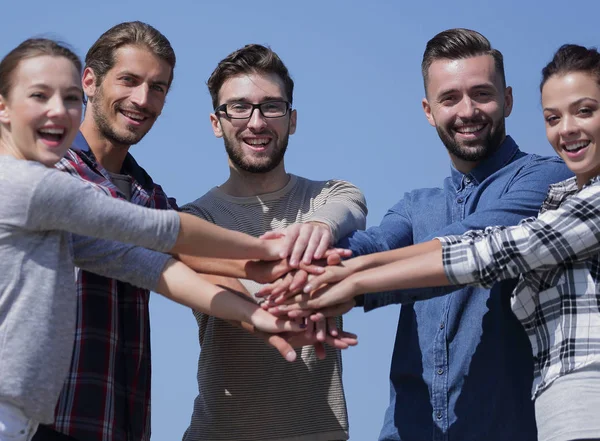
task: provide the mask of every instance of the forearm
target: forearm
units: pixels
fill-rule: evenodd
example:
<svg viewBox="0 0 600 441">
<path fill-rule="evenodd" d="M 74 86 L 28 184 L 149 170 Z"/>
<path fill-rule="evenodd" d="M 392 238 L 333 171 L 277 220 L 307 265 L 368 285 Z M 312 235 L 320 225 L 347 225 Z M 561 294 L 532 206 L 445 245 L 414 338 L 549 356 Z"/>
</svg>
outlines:
<svg viewBox="0 0 600 441">
<path fill-rule="evenodd" d="M 441 260 L 441 243 L 437 240 L 432 240 L 427 242 L 383 252 L 376 253 L 360 256 L 346 261 L 346 264 L 356 273 L 360 271 L 364 271 L 406 260 L 413 257 L 417 257 L 427 255 L 432 252 L 438 252 Z"/>
<path fill-rule="evenodd" d="M 362 294 L 415 288 L 434 287 L 450 285 L 444 270 L 441 247 L 438 241 L 433 242 L 437 242 L 437 246 L 428 245 L 428 250 L 385 265 L 371 268 L 356 273 L 339 283 L 351 283 L 353 296 Z M 412 301 L 416 300 L 413 295 Z"/>
<path fill-rule="evenodd" d="M 181 262 L 173 260 L 166 264 L 158 283 L 156 291 L 169 299 L 203 313 L 223 319 L 250 323 L 252 314 L 259 308 L 255 303 L 243 299 L 234 293 L 210 282 L 207 277 L 196 273 Z"/>
<path fill-rule="evenodd" d="M 169 251 L 172 253 L 221 258 L 238 259 L 271 259 L 275 256 L 266 248 L 266 242 L 243 233 L 226 229 L 186 213 L 179 213 L 180 219 L 180 228 L 175 246 Z"/>
<path fill-rule="evenodd" d="M 173 256 L 195 271 L 203 274 L 236 278 L 241 278 L 250 279 L 251 277 L 246 269 L 246 267 L 249 261 L 244 259 L 232 259 L 212 258 L 193 256 L 186 254 L 177 254 Z"/>
</svg>

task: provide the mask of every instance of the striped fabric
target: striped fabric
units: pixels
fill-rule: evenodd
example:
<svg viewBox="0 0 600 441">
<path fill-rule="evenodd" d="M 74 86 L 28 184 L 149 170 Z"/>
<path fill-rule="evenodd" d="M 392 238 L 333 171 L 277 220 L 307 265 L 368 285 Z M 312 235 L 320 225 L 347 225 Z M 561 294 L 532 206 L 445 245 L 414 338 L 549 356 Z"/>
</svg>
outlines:
<svg viewBox="0 0 600 441">
<path fill-rule="evenodd" d="M 191 423 L 184 436 L 184 441 L 321 441 L 344 440 L 348 438 L 348 424 L 342 380 L 341 352 L 328 347 L 326 360 L 317 360 L 312 346 L 301 348 L 297 362 L 287 363 L 276 351 L 254 336 L 221 320 L 196 312 L 201 350 L 198 367 L 198 380 L 199 394 L 195 401 Z M 328 223 L 336 233 L 336 240 L 350 232 L 365 226 L 366 204 L 360 190 L 345 181 L 316 182 L 292 175 L 289 183 L 280 191 L 255 197 L 230 197 L 216 187 L 196 201 L 183 207 L 182 211 L 194 214 L 224 227 L 258 236 L 269 230 L 285 227 L 296 222 L 316 221 Z M 253 294 L 261 287 L 254 281 L 241 280 L 242 284 Z"/>
<path fill-rule="evenodd" d="M 512 296 L 512 309 L 524 327 L 531 342 L 534 358 L 533 397 L 537 396 L 556 379 L 579 368 L 593 364 L 600 367 L 600 177 L 596 177 L 579 191 L 574 178 L 552 185 L 537 218 L 530 218 L 513 227 L 490 227 L 483 231 L 471 231 L 462 236 L 442 237 L 444 267 L 449 280 L 455 284 L 477 283 L 487 287 L 502 279 L 520 277 Z"/>
</svg>

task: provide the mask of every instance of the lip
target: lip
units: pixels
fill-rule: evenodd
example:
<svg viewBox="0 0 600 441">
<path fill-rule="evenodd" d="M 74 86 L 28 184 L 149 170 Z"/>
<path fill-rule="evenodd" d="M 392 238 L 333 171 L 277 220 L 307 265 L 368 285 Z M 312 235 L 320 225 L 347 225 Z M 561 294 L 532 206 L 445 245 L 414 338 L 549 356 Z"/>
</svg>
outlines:
<svg viewBox="0 0 600 441">
<path fill-rule="evenodd" d="M 47 147 L 51 149 L 56 149 L 60 148 L 63 144 L 65 139 L 66 139 L 68 134 L 68 130 L 66 126 L 59 125 L 53 124 L 48 125 L 41 126 L 36 130 L 37 138 Z M 61 130 L 64 132 L 60 135 L 60 139 L 55 140 L 44 138 L 40 135 L 39 131 L 45 129 L 50 129 Z"/>
<path fill-rule="evenodd" d="M 483 126 L 479 130 L 472 132 L 459 132 L 455 126 L 452 129 L 456 136 L 467 140 L 480 138 L 484 133 L 488 127 L 488 123 L 479 123 L 477 124 L 468 124 L 460 126 L 461 128 L 466 127 L 472 127 Z"/>
<path fill-rule="evenodd" d="M 561 146 L 561 150 L 566 157 L 571 160 L 576 160 L 580 159 L 585 156 L 591 145 L 592 144 L 590 140 L 579 140 L 575 142 L 563 143 Z M 569 151 L 565 148 L 565 144 L 569 144 L 571 145 L 576 144 L 582 142 L 589 142 L 586 146 L 575 151 Z"/>
<path fill-rule="evenodd" d="M 263 152 L 267 150 L 272 144 L 273 138 L 269 136 L 256 136 L 252 137 L 244 136 L 241 140 L 246 147 L 251 150 L 257 152 Z M 254 140 L 260 140 L 268 140 L 267 144 L 262 144 L 258 145 L 248 143 L 247 141 Z"/>
<path fill-rule="evenodd" d="M 144 124 L 149 118 L 148 116 L 141 113 L 140 112 L 136 112 L 124 109 L 119 109 L 118 112 L 127 122 L 130 125 L 136 126 L 140 126 Z M 143 119 L 140 120 L 131 118 L 132 117 L 127 116 L 124 112 L 132 114 L 134 114 L 143 118 Z"/>
</svg>

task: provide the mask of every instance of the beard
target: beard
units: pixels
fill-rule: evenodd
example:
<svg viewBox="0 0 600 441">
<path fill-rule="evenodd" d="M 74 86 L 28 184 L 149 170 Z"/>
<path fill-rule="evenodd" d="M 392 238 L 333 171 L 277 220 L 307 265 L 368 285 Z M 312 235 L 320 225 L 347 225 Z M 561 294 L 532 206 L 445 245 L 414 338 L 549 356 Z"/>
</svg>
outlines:
<svg viewBox="0 0 600 441">
<path fill-rule="evenodd" d="M 116 145 L 130 146 L 138 143 L 146 134 L 150 130 L 141 131 L 136 128 L 128 126 L 125 133 L 118 133 L 116 128 L 110 122 L 105 111 L 101 108 L 104 97 L 102 86 L 99 86 L 93 99 L 89 101 L 93 110 L 93 119 L 101 135 L 110 142 Z M 148 117 L 154 117 L 146 111 L 141 110 L 132 104 L 133 110 L 141 113 Z M 114 109 L 118 112 L 120 107 Z"/>
<path fill-rule="evenodd" d="M 281 139 L 277 139 L 272 153 L 261 155 L 258 157 L 253 157 L 249 155 L 245 155 L 243 149 L 240 145 L 241 142 L 236 139 L 231 139 L 223 133 L 223 137 L 226 151 L 231 162 L 239 169 L 249 173 L 260 174 L 269 172 L 276 168 L 282 161 L 288 146 L 289 136 L 289 131 Z"/>
<path fill-rule="evenodd" d="M 502 118 L 497 126 L 492 128 L 483 140 L 478 140 L 472 143 L 458 143 L 451 135 L 448 131 L 438 126 L 436 128 L 438 135 L 450 154 L 462 160 L 472 162 L 478 162 L 490 156 L 498 150 L 505 137 L 505 122 Z"/>
</svg>

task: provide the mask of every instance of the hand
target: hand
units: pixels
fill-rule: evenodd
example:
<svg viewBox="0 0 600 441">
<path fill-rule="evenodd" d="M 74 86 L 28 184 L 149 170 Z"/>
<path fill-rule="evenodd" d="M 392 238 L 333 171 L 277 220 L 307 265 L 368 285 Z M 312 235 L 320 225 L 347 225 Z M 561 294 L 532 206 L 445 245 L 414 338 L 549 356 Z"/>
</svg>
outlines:
<svg viewBox="0 0 600 441">
<path fill-rule="evenodd" d="M 353 274 L 355 271 L 353 263 L 355 259 L 352 259 L 347 261 L 338 263 L 338 265 L 326 267 L 322 273 L 310 279 L 308 283 L 304 286 L 303 290 L 305 293 L 309 293 L 325 284 L 331 284 L 343 280 Z"/>
<path fill-rule="evenodd" d="M 284 258 L 289 256 L 289 262 L 292 267 L 298 267 L 301 261 L 305 264 L 310 264 L 313 259 L 320 259 L 324 257 L 326 251 L 332 243 L 333 239 L 330 227 L 323 223 L 315 222 L 292 224 L 286 228 L 273 230 L 264 234 L 260 239 L 266 239 L 279 238 L 283 236 L 284 241 L 280 257 Z"/>
<path fill-rule="evenodd" d="M 250 316 L 250 324 L 253 325 L 256 330 L 272 333 L 293 332 L 299 332 L 305 330 L 306 325 L 293 320 L 279 318 L 269 313 L 258 307 L 254 311 Z"/>
<path fill-rule="evenodd" d="M 248 278 L 262 284 L 270 284 L 265 286 L 271 286 L 270 282 L 276 283 L 287 274 L 295 269 L 289 264 L 288 259 L 282 259 L 277 261 L 249 261 L 246 263 L 245 270 Z M 318 275 L 323 273 L 325 270 L 322 264 L 310 264 L 306 265 L 302 263 L 299 268 L 307 274 Z M 304 283 L 300 286 L 303 287 Z"/>
<path fill-rule="evenodd" d="M 325 285 L 309 294 L 305 293 L 298 294 L 286 300 L 283 305 L 272 307 L 278 311 L 273 314 L 279 315 L 286 314 L 290 318 L 302 317 L 306 316 L 306 311 L 317 311 L 324 315 L 324 311 L 328 312 L 327 316 L 331 315 L 326 308 L 337 307 L 341 310 L 343 310 L 342 314 L 350 310 L 355 304 L 354 298 L 357 294 L 352 276 L 337 283 L 329 285 Z M 267 311 L 271 311 L 270 307 Z"/>
<path fill-rule="evenodd" d="M 322 360 L 326 358 L 325 344 L 340 350 L 346 349 L 351 346 L 358 345 L 357 335 L 344 331 L 340 331 L 336 337 L 327 334 L 325 341 L 321 342 L 312 337 L 307 337 L 305 333 L 288 333 L 272 334 L 255 330 L 255 334 L 277 350 L 286 360 L 291 362 L 296 360 L 297 354 L 294 348 L 312 345 L 314 346 L 317 358 Z"/>
<path fill-rule="evenodd" d="M 351 254 L 350 250 L 335 248 L 329 248 L 325 254 L 325 258 L 310 265 L 300 264 L 300 269 L 305 271 L 290 272 L 272 283 L 266 284 L 256 293 L 256 297 L 266 297 L 271 304 L 281 303 L 287 298 L 303 290 L 307 281 L 311 280 L 311 276 L 322 274 L 326 272 L 325 266 L 333 266 L 338 265 L 342 262 L 342 258 Z M 286 273 L 292 268 L 286 268 L 283 264 L 277 267 L 281 271 Z"/>
</svg>

